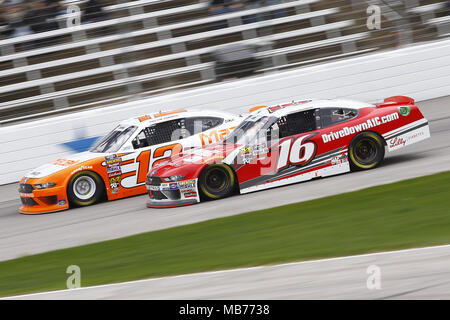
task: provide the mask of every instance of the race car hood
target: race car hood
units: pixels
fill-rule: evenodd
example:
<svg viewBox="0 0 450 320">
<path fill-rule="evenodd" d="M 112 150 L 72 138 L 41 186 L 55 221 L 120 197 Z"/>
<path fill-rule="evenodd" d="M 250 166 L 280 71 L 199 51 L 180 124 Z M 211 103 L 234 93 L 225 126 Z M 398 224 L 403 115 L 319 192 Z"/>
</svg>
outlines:
<svg viewBox="0 0 450 320">
<path fill-rule="evenodd" d="M 183 172 L 188 168 L 196 168 L 213 163 L 231 162 L 240 149 L 238 145 L 227 143 L 216 143 L 200 148 L 195 148 L 183 151 L 183 153 L 175 156 L 153 167 L 153 168 L 149 175 L 158 176 L 168 176 L 178 174 L 179 168 L 183 168 Z"/>
<path fill-rule="evenodd" d="M 25 177 L 34 179 L 43 178 L 60 171 L 73 167 L 78 167 L 82 163 L 86 161 L 92 160 L 96 158 L 101 158 L 105 156 L 105 154 L 89 152 L 80 153 L 74 154 L 66 158 L 58 159 L 56 161 L 38 167 L 26 173 Z"/>
<path fill-rule="evenodd" d="M 176 167 L 188 164 L 208 164 L 214 162 L 222 162 L 226 159 L 238 149 L 238 146 L 233 144 L 227 143 L 218 143 L 210 145 L 200 148 L 194 148 L 186 151 L 180 156 L 172 160 L 172 165 Z"/>
</svg>

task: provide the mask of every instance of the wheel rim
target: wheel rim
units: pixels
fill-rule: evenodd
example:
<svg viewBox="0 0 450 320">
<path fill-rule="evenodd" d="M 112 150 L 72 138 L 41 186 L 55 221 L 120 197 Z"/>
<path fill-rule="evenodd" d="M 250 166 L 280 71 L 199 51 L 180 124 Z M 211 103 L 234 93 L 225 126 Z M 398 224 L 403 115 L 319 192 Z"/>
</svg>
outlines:
<svg viewBox="0 0 450 320">
<path fill-rule="evenodd" d="M 93 178 L 88 176 L 83 176 L 76 179 L 73 185 L 73 191 L 76 197 L 82 200 L 86 200 L 91 198 L 95 193 L 96 189 L 96 184 Z"/>
<path fill-rule="evenodd" d="M 213 192 L 220 192 L 224 190 L 226 188 L 227 184 L 227 175 L 223 170 L 217 169 L 215 169 L 208 172 L 205 177 L 206 185 L 209 190 Z"/>
<path fill-rule="evenodd" d="M 355 154 L 356 160 L 360 163 L 365 164 L 369 164 L 373 162 L 377 157 L 378 152 L 377 149 L 375 142 L 372 140 L 366 139 L 365 139 L 358 141 L 358 142 L 355 147 Z"/>
</svg>

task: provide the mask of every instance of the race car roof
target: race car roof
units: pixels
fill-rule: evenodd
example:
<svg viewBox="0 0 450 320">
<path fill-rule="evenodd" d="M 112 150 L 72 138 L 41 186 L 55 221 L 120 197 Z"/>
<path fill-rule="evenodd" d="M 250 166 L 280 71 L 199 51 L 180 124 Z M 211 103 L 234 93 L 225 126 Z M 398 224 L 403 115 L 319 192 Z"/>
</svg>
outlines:
<svg viewBox="0 0 450 320">
<path fill-rule="evenodd" d="M 283 116 L 294 112 L 303 111 L 320 108 L 328 108 L 332 107 L 347 108 L 359 109 L 369 107 L 374 107 L 374 105 L 368 103 L 345 99 L 314 100 L 310 99 L 303 99 L 305 100 L 293 101 L 276 105 L 261 109 L 256 112 L 262 115 Z"/>
<path fill-rule="evenodd" d="M 173 119 L 178 119 L 186 117 L 204 117 L 206 116 L 217 117 L 225 119 L 234 119 L 238 117 L 238 116 L 230 113 L 221 111 L 205 110 L 174 110 L 165 112 L 161 111 L 156 113 L 150 114 L 132 118 L 125 120 L 120 123 L 121 125 L 132 126 L 130 125 L 139 126 L 145 126 L 162 122 Z"/>
</svg>

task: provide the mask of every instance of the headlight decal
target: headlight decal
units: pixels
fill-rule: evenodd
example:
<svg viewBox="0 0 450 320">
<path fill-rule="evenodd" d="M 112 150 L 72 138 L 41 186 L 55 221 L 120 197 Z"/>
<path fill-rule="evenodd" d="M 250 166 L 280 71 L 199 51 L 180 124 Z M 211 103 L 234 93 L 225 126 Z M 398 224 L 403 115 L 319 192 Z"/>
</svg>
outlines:
<svg viewBox="0 0 450 320">
<path fill-rule="evenodd" d="M 55 184 L 57 183 L 51 182 L 46 182 L 48 183 L 37 184 L 35 185 L 36 189 L 40 189 L 39 190 L 51 188 L 57 185 Z"/>
<path fill-rule="evenodd" d="M 173 182 L 182 180 L 186 177 L 183 175 L 173 175 L 175 176 L 163 177 L 163 179 L 168 182 Z"/>
</svg>

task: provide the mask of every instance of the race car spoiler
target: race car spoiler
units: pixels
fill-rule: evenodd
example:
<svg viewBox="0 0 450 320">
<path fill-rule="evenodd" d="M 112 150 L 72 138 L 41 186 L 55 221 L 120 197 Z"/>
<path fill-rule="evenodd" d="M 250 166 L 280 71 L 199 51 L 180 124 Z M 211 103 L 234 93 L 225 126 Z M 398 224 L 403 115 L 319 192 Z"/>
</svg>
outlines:
<svg viewBox="0 0 450 320">
<path fill-rule="evenodd" d="M 406 96 L 393 96 L 391 97 L 385 98 L 383 102 L 376 103 L 374 104 L 378 107 L 390 106 L 397 105 L 403 105 L 407 104 L 410 105 L 414 105 L 415 101 L 414 99 Z"/>
</svg>

